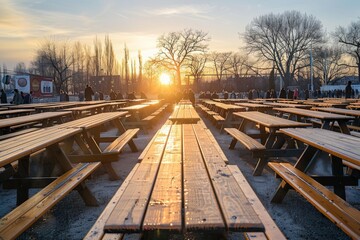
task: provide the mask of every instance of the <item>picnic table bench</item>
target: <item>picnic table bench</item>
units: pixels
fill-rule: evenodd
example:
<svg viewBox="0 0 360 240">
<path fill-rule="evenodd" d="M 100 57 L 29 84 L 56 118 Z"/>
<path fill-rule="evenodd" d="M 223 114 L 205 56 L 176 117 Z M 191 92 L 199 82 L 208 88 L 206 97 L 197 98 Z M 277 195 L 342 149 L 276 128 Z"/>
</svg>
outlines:
<svg viewBox="0 0 360 240">
<path fill-rule="evenodd" d="M 107 237 L 119 237 L 123 234 L 136 232 L 140 233 L 157 231 L 166 232 L 172 231 L 179 232 L 194 231 L 211 232 L 238 231 L 258 234 L 264 237 L 276 236 L 280 239 L 286 239 L 261 204 L 241 173 L 235 166 L 230 168 L 226 165 L 224 157 L 219 148 L 213 147 L 213 140 L 202 124 L 165 124 L 157 133 L 147 147 L 140 163 L 135 166 L 124 183 L 119 189 L 87 235 L 84 239 L 103 239 Z M 266 227 L 259 218 L 265 218 Z M 252 204 L 260 207 L 255 209 Z"/>
<path fill-rule="evenodd" d="M 282 128 L 308 127 L 312 125 L 306 123 L 302 123 L 286 119 L 281 118 L 260 112 L 254 111 L 249 111 L 247 112 L 237 112 L 233 114 L 242 119 L 238 129 L 236 128 L 225 128 L 224 130 L 231 135 L 233 139 L 230 144 L 229 149 L 234 149 L 237 142 L 242 143 L 246 148 L 252 152 L 254 158 L 258 158 L 258 161 L 253 173 L 255 175 L 261 175 L 263 169 L 266 165 L 269 157 L 274 157 L 295 156 L 300 153 L 300 150 L 295 148 L 294 143 L 289 143 L 288 149 L 281 149 L 287 140 L 277 131 Z M 248 125 L 253 125 L 254 123 L 258 126 L 260 133 L 253 133 L 251 134 L 246 132 Z M 258 142 L 257 139 L 261 139 L 261 142 Z"/>
<path fill-rule="evenodd" d="M 318 128 L 314 129 L 298 128 L 293 129 L 280 129 L 280 132 L 307 144 L 306 148 L 294 166 L 287 163 L 276 163 L 272 162 L 268 164 L 282 180 L 272 199 L 272 202 L 279 203 L 283 200 L 289 189 L 293 188 L 304 197 L 325 216 L 335 224 L 353 239 L 360 239 L 360 211 L 353 207 L 345 201 L 346 197 L 345 192 L 345 185 L 358 185 L 358 177 L 353 175 L 345 176 L 343 166 L 352 166 L 359 169 L 360 165 L 360 149 L 356 146 L 360 146 L 360 138 L 336 132 Z M 329 177 L 325 170 L 324 162 L 318 166 L 318 173 L 313 176 L 309 174 L 319 160 L 319 152 L 324 152 L 330 155 L 326 160 L 327 165 L 331 165 L 332 170 Z M 323 186 L 334 186 L 334 193 L 329 189 Z"/>
<path fill-rule="evenodd" d="M 286 113 L 290 114 L 289 117 L 290 118 L 294 117 L 296 121 L 301 121 L 301 118 L 305 117 L 306 118 L 311 120 L 313 119 L 317 119 L 321 121 L 319 124 L 321 124 L 321 128 L 328 129 L 330 129 L 335 122 L 337 122 L 341 132 L 346 134 L 350 134 L 350 131 L 346 123 L 350 120 L 354 120 L 354 116 L 350 116 L 332 113 L 326 112 L 315 111 L 306 109 L 284 108 L 275 108 L 272 110 L 277 111 L 278 111 L 282 113 Z M 315 121 L 311 121 L 316 124 L 317 122 Z"/>
<path fill-rule="evenodd" d="M 96 206 L 97 202 L 95 198 L 85 184 L 84 180 L 99 167 L 101 163 L 84 163 L 73 165 L 67 157 L 63 149 L 68 139 L 73 137 L 81 133 L 82 129 L 61 129 L 54 127 L 47 127 L 34 132 L 29 133 L 2 141 L 0 148 L 0 168 L 5 167 L 6 171 L 1 174 L 8 174 L 4 179 L 3 188 L 17 188 L 17 207 L 12 211 L 0 219 L 0 239 L 14 239 L 22 233 L 58 202 L 66 196 L 71 190 L 76 189 L 87 205 Z M 30 155 L 45 149 L 48 153 L 50 158 L 60 166 L 63 172 L 59 177 L 41 176 L 34 177 L 29 175 L 30 163 Z M 44 188 L 29 199 L 28 188 Z M 18 166 L 16 171 L 11 164 L 18 160 Z"/>
</svg>

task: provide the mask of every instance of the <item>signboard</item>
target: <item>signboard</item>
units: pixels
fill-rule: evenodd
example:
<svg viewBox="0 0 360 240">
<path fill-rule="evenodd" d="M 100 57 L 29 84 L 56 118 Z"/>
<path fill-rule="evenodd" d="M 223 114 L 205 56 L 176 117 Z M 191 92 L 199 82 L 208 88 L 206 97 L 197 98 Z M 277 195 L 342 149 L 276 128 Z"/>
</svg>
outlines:
<svg viewBox="0 0 360 240">
<path fill-rule="evenodd" d="M 15 87 L 20 91 L 18 92 L 30 93 L 31 90 L 32 92 L 32 96 L 35 97 L 52 97 L 53 95 L 53 81 L 51 78 L 41 77 L 43 76 L 27 75 L 15 75 L 14 78 L 15 83 Z"/>
</svg>

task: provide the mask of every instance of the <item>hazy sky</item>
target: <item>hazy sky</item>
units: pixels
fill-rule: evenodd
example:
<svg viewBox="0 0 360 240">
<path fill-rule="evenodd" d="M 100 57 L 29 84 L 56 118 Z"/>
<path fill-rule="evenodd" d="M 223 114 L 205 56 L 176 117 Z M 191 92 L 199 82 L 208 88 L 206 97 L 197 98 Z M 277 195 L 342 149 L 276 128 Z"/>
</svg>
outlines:
<svg viewBox="0 0 360 240">
<path fill-rule="evenodd" d="M 125 43 L 133 53 L 141 50 L 145 58 L 156 52 L 156 40 L 161 34 L 191 28 L 208 32 L 211 37 L 210 50 L 226 51 L 237 51 L 242 44 L 238 34 L 244 32 L 245 28 L 255 17 L 270 13 L 281 13 L 287 10 L 295 10 L 312 15 L 322 22 L 325 30 L 330 33 L 338 26 L 348 26 L 350 22 L 359 20 L 360 14 L 360 0 L 229 0 L 195 0 L 191 1 L 185 0 L 178 1 L 172 0 L 102 0 L 4 0 L 0 0 L 0 64 L 6 63 L 9 69 L 13 68 L 16 63 L 23 62 L 28 66 L 41 39 L 52 36 L 56 36 L 73 41 L 81 41 L 92 45 L 93 40 L 97 35 L 102 41 L 107 33 L 112 40 L 117 55 L 121 56 L 123 47 Z"/>
</svg>

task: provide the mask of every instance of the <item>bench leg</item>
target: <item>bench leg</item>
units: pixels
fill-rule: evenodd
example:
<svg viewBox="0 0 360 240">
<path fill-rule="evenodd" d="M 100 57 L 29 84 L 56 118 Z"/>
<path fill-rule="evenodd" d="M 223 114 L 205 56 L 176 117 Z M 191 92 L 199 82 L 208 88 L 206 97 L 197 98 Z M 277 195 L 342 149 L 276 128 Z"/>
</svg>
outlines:
<svg viewBox="0 0 360 240">
<path fill-rule="evenodd" d="M 339 158 L 331 155 L 332 167 L 332 171 L 333 175 L 339 177 L 340 179 L 344 176 L 343 172 L 343 168 L 342 159 Z M 343 199 L 346 200 L 345 187 L 344 183 L 341 179 L 340 181 L 336 182 L 334 186 L 334 193 Z"/>
<path fill-rule="evenodd" d="M 230 144 L 229 149 L 234 149 L 235 146 L 237 142 L 237 139 L 235 138 L 234 137 Z"/>
<path fill-rule="evenodd" d="M 134 140 L 130 140 L 128 143 L 129 147 L 131 148 L 132 152 L 138 152 L 138 150 L 134 142 L 132 141 Z"/>
<path fill-rule="evenodd" d="M 96 199 L 86 185 L 82 181 L 79 186 L 76 187 L 76 189 L 79 193 L 83 200 L 87 206 L 99 206 L 99 205 Z"/>
<path fill-rule="evenodd" d="M 110 180 L 112 181 L 119 180 L 120 178 L 120 177 L 115 171 L 111 164 L 112 163 L 107 162 L 107 163 L 102 162 L 103 165 L 109 175 Z"/>
<path fill-rule="evenodd" d="M 288 191 L 291 187 L 290 185 L 285 182 L 287 181 L 282 180 L 282 181 L 272 198 L 271 201 L 273 203 L 281 203 Z"/>
<path fill-rule="evenodd" d="M 259 176 L 261 175 L 264 168 L 267 164 L 268 162 L 268 158 L 259 158 L 256 166 L 253 172 L 253 176 Z"/>
</svg>

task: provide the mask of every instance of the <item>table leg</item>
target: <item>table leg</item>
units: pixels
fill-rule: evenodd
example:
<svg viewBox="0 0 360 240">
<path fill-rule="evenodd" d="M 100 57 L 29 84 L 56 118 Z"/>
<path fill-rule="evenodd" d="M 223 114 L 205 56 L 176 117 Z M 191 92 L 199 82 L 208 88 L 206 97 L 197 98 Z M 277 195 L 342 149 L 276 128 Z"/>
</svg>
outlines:
<svg viewBox="0 0 360 240">
<path fill-rule="evenodd" d="M 343 199 L 346 200 L 345 187 L 343 180 L 344 175 L 343 172 L 343 168 L 342 159 L 332 155 L 330 156 L 332 163 L 332 172 L 334 177 L 335 175 L 336 182 L 334 182 L 334 192 Z"/>
<path fill-rule="evenodd" d="M 344 121 L 338 120 L 338 124 L 340 128 L 340 131 L 345 134 L 350 134 L 350 131 L 348 127 L 347 126 L 346 121 Z"/>
<path fill-rule="evenodd" d="M 316 148 L 309 146 L 307 146 L 304 151 L 302 155 L 300 156 L 298 160 L 294 166 L 295 167 L 300 170 L 304 172 L 306 171 L 304 171 L 310 163 L 314 155 L 315 155 L 318 150 Z M 283 199 L 287 193 L 291 188 L 291 187 L 286 181 L 282 180 L 280 184 L 272 198 L 271 202 L 276 203 L 281 203 Z"/>
<path fill-rule="evenodd" d="M 21 178 L 25 178 L 29 177 L 30 171 L 30 156 L 26 156 L 18 160 L 18 171 L 15 177 Z M 26 184 L 21 183 L 21 184 L 17 186 L 17 205 L 19 205 L 26 201 L 29 197 L 29 189 Z"/>
<path fill-rule="evenodd" d="M 93 137 L 88 135 L 89 134 L 85 132 L 84 134 L 84 138 L 88 145 L 92 153 L 97 154 L 101 154 L 102 152 L 100 148 Z M 102 162 L 103 165 L 107 171 L 111 180 L 116 180 L 121 179 L 115 171 L 111 164 L 111 162 Z"/>
</svg>

